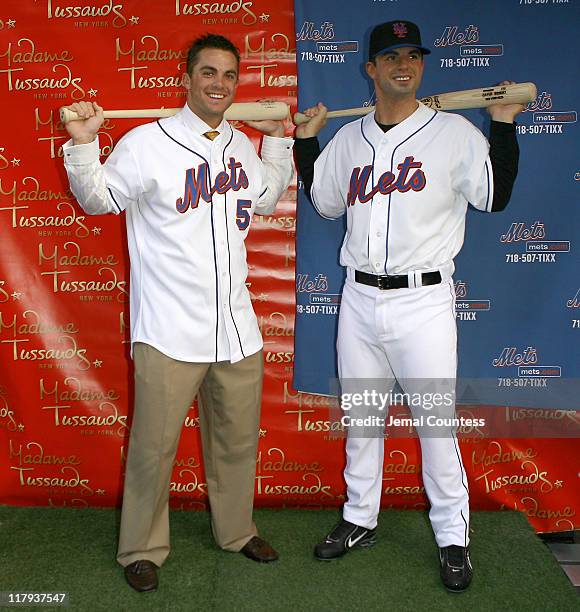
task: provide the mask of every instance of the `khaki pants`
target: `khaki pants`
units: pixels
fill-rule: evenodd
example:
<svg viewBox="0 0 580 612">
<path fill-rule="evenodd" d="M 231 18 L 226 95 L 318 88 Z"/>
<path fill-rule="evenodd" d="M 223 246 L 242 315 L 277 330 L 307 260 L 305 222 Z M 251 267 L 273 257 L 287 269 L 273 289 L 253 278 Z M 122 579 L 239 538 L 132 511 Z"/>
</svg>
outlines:
<svg viewBox="0 0 580 612">
<path fill-rule="evenodd" d="M 214 537 L 219 547 L 238 552 L 257 532 L 252 516 L 263 372 L 262 351 L 233 364 L 229 362 L 205 363 L 191 363 L 173 360 L 147 344 L 136 343 L 134 347 L 135 382 L 135 407 L 128 450 L 120 533 L 117 560 L 123 567 L 139 559 L 148 559 L 160 567 L 170 552 L 168 499 L 171 475 L 182 427 L 189 408 L 197 392 L 201 391 L 200 420 L 203 454 Z"/>
</svg>

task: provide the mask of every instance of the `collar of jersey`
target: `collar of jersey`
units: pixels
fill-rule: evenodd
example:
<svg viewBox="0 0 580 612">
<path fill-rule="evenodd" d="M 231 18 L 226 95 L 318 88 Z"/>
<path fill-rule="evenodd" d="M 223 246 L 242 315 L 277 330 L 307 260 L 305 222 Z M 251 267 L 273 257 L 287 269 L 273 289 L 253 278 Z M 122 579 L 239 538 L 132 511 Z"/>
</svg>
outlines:
<svg viewBox="0 0 580 612">
<path fill-rule="evenodd" d="M 201 136 L 206 132 L 216 130 L 220 132 L 220 134 L 224 134 L 227 128 L 226 127 L 227 123 L 225 119 L 215 128 L 208 125 L 194 113 L 191 110 L 186 103 L 178 115 L 188 129 Z"/>
<path fill-rule="evenodd" d="M 390 141 L 401 141 L 412 134 L 430 120 L 436 112 L 420 102 L 418 107 L 414 113 L 398 124 L 386 132 L 383 132 L 376 122 L 375 117 L 375 113 L 370 113 L 363 118 L 363 131 L 368 135 L 373 136 L 373 139 L 387 139 Z"/>
</svg>

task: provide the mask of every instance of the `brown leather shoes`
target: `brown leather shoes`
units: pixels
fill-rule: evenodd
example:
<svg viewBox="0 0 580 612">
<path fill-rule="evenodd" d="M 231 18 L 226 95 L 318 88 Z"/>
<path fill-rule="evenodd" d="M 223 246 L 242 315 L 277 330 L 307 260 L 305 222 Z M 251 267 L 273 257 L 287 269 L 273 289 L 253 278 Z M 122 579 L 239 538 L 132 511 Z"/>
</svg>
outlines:
<svg viewBox="0 0 580 612">
<path fill-rule="evenodd" d="M 240 552 L 250 559 L 259 562 L 267 563 L 278 560 L 279 556 L 277 552 L 265 541 L 257 536 L 253 536 L 240 551 Z"/>
<path fill-rule="evenodd" d="M 138 592 L 145 592 L 154 591 L 158 588 L 157 567 L 153 562 L 146 560 L 139 560 L 130 564 L 124 568 L 125 577 L 129 585 Z"/>
</svg>

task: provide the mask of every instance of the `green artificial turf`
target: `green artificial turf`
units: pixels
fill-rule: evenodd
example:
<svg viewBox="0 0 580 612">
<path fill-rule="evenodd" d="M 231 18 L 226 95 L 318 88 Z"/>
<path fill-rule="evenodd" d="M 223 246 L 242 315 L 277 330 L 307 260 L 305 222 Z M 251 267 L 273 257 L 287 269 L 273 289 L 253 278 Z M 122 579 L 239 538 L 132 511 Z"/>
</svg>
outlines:
<svg viewBox="0 0 580 612">
<path fill-rule="evenodd" d="M 138 594 L 126 585 L 121 567 L 114 562 L 119 511 L 94 509 L 19 508 L 2 506 L 0 510 L 0 591 L 68 591 L 71 610 L 143 611 L 156 610 L 335 612 L 354 610 L 427 611 L 463 610 L 510 611 L 557 611 L 580 610 L 580 599 L 551 554 L 520 513 L 508 512 L 477 512 L 472 515 L 471 553 L 476 575 L 469 590 L 461 594 L 448 593 L 439 581 L 437 551 L 425 513 L 408 511 L 387 511 L 380 514 L 377 546 L 368 550 L 355 550 L 337 561 L 321 562 L 313 559 L 312 546 L 330 530 L 339 516 L 337 511 L 257 510 L 255 516 L 261 535 L 279 549 L 280 561 L 269 564 L 257 564 L 240 555 L 217 550 L 211 538 L 207 513 L 171 512 L 172 552 L 159 574 L 161 588 L 155 593 Z"/>
</svg>

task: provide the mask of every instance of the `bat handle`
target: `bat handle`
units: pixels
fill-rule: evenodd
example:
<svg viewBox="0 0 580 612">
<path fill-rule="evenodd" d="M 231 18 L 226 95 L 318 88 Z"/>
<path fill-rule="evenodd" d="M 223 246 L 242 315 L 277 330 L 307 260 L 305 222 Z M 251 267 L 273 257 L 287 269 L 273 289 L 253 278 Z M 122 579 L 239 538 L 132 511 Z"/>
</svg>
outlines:
<svg viewBox="0 0 580 612">
<path fill-rule="evenodd" d="M 79 120 L 78 114 L 74 111 L 66 107 L 60 107 L 60 120 L 63 125 L 71 121 Z"/>
<path fill-rule="evenodd" d="M 306 123 L 310 122 L 310 117 L 302 113 L 298 112 L 296 112 L 293 116 L 293 121 L 296 126 Z"/>
</svg>

